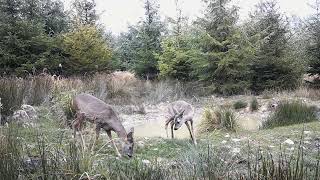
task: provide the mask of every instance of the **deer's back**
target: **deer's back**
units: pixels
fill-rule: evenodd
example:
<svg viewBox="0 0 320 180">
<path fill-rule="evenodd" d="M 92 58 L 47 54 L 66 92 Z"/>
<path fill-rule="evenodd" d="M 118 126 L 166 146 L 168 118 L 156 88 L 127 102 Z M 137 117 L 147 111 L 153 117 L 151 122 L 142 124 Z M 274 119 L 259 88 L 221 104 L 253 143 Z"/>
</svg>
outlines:
<svg viewBox="0 0 320 180">
<path fill-rule="evenodd" d="M 193 109 L 192 105 L 184 101 L 180 100 L 178 101 L 176 101 L 169 104 L 168 108 L 168 112 L 170 116 L 174 116 L 175 114 L 175 110 L 178 113 L 184 111 L 184 116 L 193 116 Z"/>
<path fill-rule="evenodd" d="M 80 94 L 76 96 L 75 96 L 73 100 L 73 105 L 76 111 L 78 111 L 82 112 L 86 114 L 86 116 L 98 118 L 103 120 L 106 121 L 109 119 L 117 119 L 117 115 L 116 114 L 113 110 L 112 107 L 101 100 L 91 95 L 87 94 Z"/>
</svg>

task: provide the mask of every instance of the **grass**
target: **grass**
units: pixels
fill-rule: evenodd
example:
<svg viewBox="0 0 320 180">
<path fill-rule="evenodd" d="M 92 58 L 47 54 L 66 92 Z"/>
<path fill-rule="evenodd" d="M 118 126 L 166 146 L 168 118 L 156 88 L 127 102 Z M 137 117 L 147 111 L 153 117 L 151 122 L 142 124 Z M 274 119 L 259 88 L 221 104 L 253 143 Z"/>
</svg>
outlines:
<svg viewBox="0 0 320 180">
<path fill-rule="evenodd" d="M 257 111 L 259 107 L 259 104 L 256 97 L 253 97 L 250 102 L 250 110 L 253 111 Z"/>
<path fill-rule="evenodd" d="M 206 108 L 204 111 L 198 130 L 199 133 L 202 134 L 200 133 L 212 132 L 217 129 L 223 129 L 231 131 L 235 131 L 237 127 L 236 123 L 236 119 L 235 115 L 233 111 L 227 108 L 215 109 L 210 108 Z"/>
<path fill-rule="evenodd" d="M 234 109 L 239 110 L 237 109 L 242 109 L 247 107 L 248 103 L 244 101 L 240 100 L 236 101 L 233 105 Z"/>
<path fill-rule="evenodd" d="M 291 102 L 285 101 L 286 102 L 281 102 L 277 107 L 274 113 L 263 123 L 262 128 L 272 128 L 280 126 L 285 126 L 294 124 L 305 123 L 315 121 L 319 120 L 318 119 L 316 113 L 316 107 L 312 106 L 309 106 L 299 101 L 295 101 Z"/>
<path fill-rule="evenodd" d="M 95 178 L 110 179 L 264 179 L 307 179 L 311 177 L 314 179 L 319 179 L 319 157 L 312 162 L 306 161 L 307 152 L 302 148 L 303 144 L 298 144 L 295 153 L 288 154 L 281 150 L 279 156 L 274 156 L 270 151 L 265 153 L 249 144 L 249 148 L 240 155 L 234 155 L 227 146 L 217 146 L 210 141 L 202 142 L 196 147 L 185 140 L 165 140 L 159 139 L 155 141 L 152 138 L 148 143 L 153 143 L 153 147 L 157 147 L 161 153 L 154 152 L 151 148 L 137 149 L 136 156 L 132 159 L 117 159 L 102 152 L 96 152 L 92 154 L 86 151 L 83 151 L 81 145 L 71 140 L 66 139 L 66 135 L 59 138 L 47 138 L 51 133 L 39 131 L 35 137 L 35 142 L 34 147 L 29 147 L 27 152 L 25 152 L 26 148 L 19 148 L 24 145 L 23 141 L 19 141 L 24 132 L 16 133 L 19 128 L 10 126 L 8 129 L 2 129 L 2 141 L 4 138 L 7 146 L 1 146 L 0 152 L 0 156 L 7 161 L 0 161 L 0 166 L 8 168 L 0 168 L 1 177 L 8 179 L 16 179 L 18 175 L 22 178 L 29 179 L 78 179 L 84 178 L 91 179 Z M 37 158 L 40 163 L 32 167 L 21 164 L 25 155 Z M 156 157 L 162 156 L 165 160 L 159 161 Z M 149 159 L 150 163 L 146 164 L 141 160 Z M 174 152 L 174 154 L 168 155 L 169 152 Z"/>
</svg>

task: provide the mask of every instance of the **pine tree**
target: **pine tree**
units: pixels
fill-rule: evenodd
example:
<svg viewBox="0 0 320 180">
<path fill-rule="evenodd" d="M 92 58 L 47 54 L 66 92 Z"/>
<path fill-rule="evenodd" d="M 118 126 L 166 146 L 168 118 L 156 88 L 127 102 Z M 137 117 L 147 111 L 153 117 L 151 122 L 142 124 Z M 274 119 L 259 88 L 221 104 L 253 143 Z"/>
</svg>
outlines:
<svg viewBox="0 0 320 180">
<path fill-rule="evenodd" d="M 74 24 L 79 25 L 96 25 L 97 21 L 99 18 L 99 16 L 96 11 L 96 5 L 95 0 L 74 0 L 72 5 L 75 11 L 73 14 Z"/>
<path fill-rule="evenodd" d="M 286 57 L 288 48 L 288 31 L 289 33 L 288 23 L 285 17 L 279 11 L 276 1 L 267 1 L 259 3 L 256 7 L 256 11 L 251 16 L 251 23 L 253 24 L 252 35 L 258 36 L 258 45 L 254 60 L 251 65 L 251 69 L 253 73 L 251 90 L 258 92 L 268 89 L 291 89 L 296 86 L 300 75 L 295 65 L 295 59 L 290 59 Z"/>
<path fill-rule="evenodd" d="M 311 75 L 320 75 L 320 9 L 319 11 L 320 6 L 320 2 L 316 1 L 315 5 L 313 7 L 316 11 L 316 13 L 314 14 L 309 18 L 307 28 L 309 37 L 307 38 L 309 43 L 307 46 L 307 55 L 308 53 L 310 59 L 308 73 Z M 320 84 L 320 78 L 318 78 L 315 82 L 315 83 Z"/>
<path fill-rule="evenodd" d="M 251 54 L 250 48 L 247 49 L 246 42 L 242 40 L 241 34 L 236 25 L 238 18 L 238 8 L 235 6 L 229 6 L 230 0 L 206 0 L 207 9 L 206 10 L 203 18 L 199 18 L 196 23 L 200 28 L 198 45 L 203 54 L 204 58 L 197 58 L 197 61 L 193 62 L 196 67 L 194 72 L 200 80 L 204 82 L 213 90 L 217 93 L 226 94 L 226 95 L 240 93 L 248 89 L 250 82 L 248 78 L 249 72 L 247 64 Z"/>
<path fill-rule="evenodd" d="M 156 77 L 159 71 L 158 68 L 158 64 L 156 56 L 157 53 L 161 52 L 161 34 L 163 31 L 163 25 L 160 20 L 159 11 L 159 5 L 157 0 L 146 0 L 144 5 L 145 11 L 145 19 L 141 22 L 139 24 L 137 28 L 138 33 L 137 40 L 139 44 L 135 49 L 136 53 L 133 61 L 134 65 L 134 69 L 137 74 L 142 77 L 147 79 L 151 78 L 152 79 Z"/>
</svg>

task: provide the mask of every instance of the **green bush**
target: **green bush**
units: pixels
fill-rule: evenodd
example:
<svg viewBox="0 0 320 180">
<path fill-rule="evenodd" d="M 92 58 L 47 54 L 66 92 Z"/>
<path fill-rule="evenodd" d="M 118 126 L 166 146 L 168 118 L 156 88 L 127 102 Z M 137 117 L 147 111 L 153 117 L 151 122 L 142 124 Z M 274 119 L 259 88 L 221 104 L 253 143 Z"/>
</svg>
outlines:
<svg viewBox="0 0 320 180">
<path fill-rule="evenodd" d="M 259 106 L 257 99 L 255 97 L 251 99 L 253 100 L 250 101 L 250 109 L 251 111 L 255 111 L 258 110 Z"/>
<path fill-rule="evenodd" d="M 200 133 L 211 132 L 217 129 L 224 129 L 234 131 L 236 130 L 236 119 L 234 113 L 229 109 L 222 109 L 214 110 L 210 108 L 206 108 L 204 112 L 201 123 L 200 123 L 198 131 Z"/>
<path fill-rule="evenodd" d="M 281 102 L 274 112 L 269 118 L 268 120 L 263 123 L 262 127 L 265 128 L 270 128 L 295 124 L 304 123 L 315 121 L 317 120 L 316 109 L 317 108 L 313 106 L 309 106 L 303 103 L 298 101 L 290 102 L 284 101 L 286 102 Z"/>
<path fill-rule="evenodd" d="M 240 100 L 236 101 L 233 105 L 234 109 L 238 110 L 236 109 L 242 109 L 247 107 L 247 102 L 241 101 L 243 100 Z"/>
<path fill-rule="evenodd" d="M 21 154 L 20 150 L 22 150 L 23 149 L 21 143 L 19 142 L 17 137 L 18 133 L 17 129 L 13 128 L 13 124 L 9 124 L 11 125 L 6 129 L 0 129 L 0 179 L 18 179 L 19 174 L 19 170 L 21 158 Z"/>
</svg>

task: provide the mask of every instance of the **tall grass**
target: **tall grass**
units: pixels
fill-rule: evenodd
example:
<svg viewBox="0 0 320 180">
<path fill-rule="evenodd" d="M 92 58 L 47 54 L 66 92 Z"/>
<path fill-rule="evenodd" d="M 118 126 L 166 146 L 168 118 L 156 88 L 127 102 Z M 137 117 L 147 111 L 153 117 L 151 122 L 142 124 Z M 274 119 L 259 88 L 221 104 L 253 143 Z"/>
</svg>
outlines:
<svg viewBox="0 0 320 180">
<path fill-rule="evenodd" d="M 319 179 L 319 159 L 311 162 L 305 162 L 307 153 L 304 151 L 302 142 L 299 144 L 296 152 L 289 155 L 282 151 L 278 156 L 274 156 L 269 152 L 263 154 L 260 150 L 256 153 L 252 153 L 249 145 L 248 158 L 245 154 L 236 156 L 226 147 L 215 146 L 209 143 L 201 142 L 198 147 L 193 146 L 186 141 L 175 144 L 183 147 L 176 156 L 164 161 L 151 160 L 149 164 L 142 163 L 141 158 L 125 159 L 116 159 L 105 154 L 106 152 L 95 151 L 94 153 L 90 153 L 87 148 L 83 148 L 81 144 L 69 139 L 69 136 L 61 132 L 49 133 L 45 131 L 34 130 L 30 129 L 35 136 L 28 140 L 25 130 L 15 126 L 9 126 L 9 128 L 0 128 L 0 177 L 4 179 L 46 179 L 152 179 L 150 180 L 175 179 L 290 179 L 294 180 L 299 179 Z M 26 163 L 26 157 L 38 163 Z M 56 138 L 49 136 L 58 136 Z"/>
<path fill-rule="evenodd" d="M 227 108 L 219 109 L 206 108 L 203 114 L 203 116 L 200 124 L 198 130 L 199 133 L 211 132 L 217 129 L 223 129 L 233 131 L 235 131 L 237 127 L 235 114 L 234 113 L 233 111 Z"/>
<path fill-rule="evenodd" d="M 238 110 L 236 109 L 242 109 L 247 107 L 248 103 L 242 100 L 240 100 L 236 101 L 233 105 L 234 109 Z"/>
<path fill-rule="evenodd" d="M 20 164 L 22 156 L 21 154 L 22 146 L 19 140 L 17 139 L 18 133 L 17 129 L 12 126 L 14 125 L 11 125 L 7 128 L 1 128 L 0 131 L 0 175 L 1 179 L 18 179 L 18 177 L 20 173 Z"/>
<path fill-rule="evenodd" d="M 276 109 L 274 113 L 263 123 L 262 128 L 270 128 L 295 124 L 304 123 L 315 121 L 317 120 L 316 107 L 312 106 L 309 106 L 299 101 L 287 102 L 289 101 L 284 101 L 279 104 Z"/>
<path fill-rule="evenodd" d="M 253 97 L 250 102 L 250 109 L 251 111 L 255 111 L 258 110 L 259 106 L 259 105 L 258 101 L 256 97 Z"/>
</svg>

